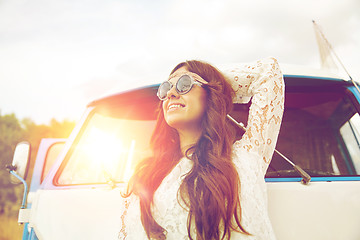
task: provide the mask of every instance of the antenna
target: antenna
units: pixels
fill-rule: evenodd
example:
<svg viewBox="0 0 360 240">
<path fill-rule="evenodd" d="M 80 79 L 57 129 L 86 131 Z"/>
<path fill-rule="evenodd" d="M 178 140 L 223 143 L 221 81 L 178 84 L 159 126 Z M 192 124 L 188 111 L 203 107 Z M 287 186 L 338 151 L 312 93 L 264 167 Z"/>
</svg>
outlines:
<svg viewBox="0 0 360 240">
<path fill-rule="evenodd" d="M 329 41 L 328 41 L 318 25 L 316 24 L 315 20 L 312 20 L 314 27 L 315 33 L 318 41 L 318 45 L 320 53 L 320 55 L 322 55 L 322 51 L 320 51 L 324 48 L 328 49 L 336 58 L 339 63 L 350 79 L 356 88 L 359 92 L 360 94 L 360 90 L 356 83 L 354 81 L 342 62 L 336 53 Z M 324 64 L 324 59 L 326 58 L 325 56 L 321 56 L 323 63 L 321 64 Z M 325 46 L 321 44 L 322 42 L 326 45 Z"/>
</svg>

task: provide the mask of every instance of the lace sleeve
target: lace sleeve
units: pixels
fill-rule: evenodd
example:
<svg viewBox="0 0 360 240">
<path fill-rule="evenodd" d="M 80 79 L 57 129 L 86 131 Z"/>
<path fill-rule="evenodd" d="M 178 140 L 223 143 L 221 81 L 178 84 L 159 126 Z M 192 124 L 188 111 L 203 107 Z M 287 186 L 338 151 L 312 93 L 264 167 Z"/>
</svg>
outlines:
<svg viewBox="0 0 360 240">
<path fill-rule="evenodd" d="M 283 76 L 280 70 L 277 60 L 273 58 L 267 58 L 248 65 L 243 68 L 236 68 L 224 74 L 231 83 L 236 93 L 234 103 L 247 103 L 252 96 L 252 102 L 249 111 L 249 116 L 246 131 L 241 140 L 238 141 L 233 145 L 238 148 L 242 148 L 249 152 L 258 153 L 262 158 L 262 168 L 264 175 L 271 160 L 275 147 L 281 123 L 284 107 L 284 85 Z"/>
</svg>

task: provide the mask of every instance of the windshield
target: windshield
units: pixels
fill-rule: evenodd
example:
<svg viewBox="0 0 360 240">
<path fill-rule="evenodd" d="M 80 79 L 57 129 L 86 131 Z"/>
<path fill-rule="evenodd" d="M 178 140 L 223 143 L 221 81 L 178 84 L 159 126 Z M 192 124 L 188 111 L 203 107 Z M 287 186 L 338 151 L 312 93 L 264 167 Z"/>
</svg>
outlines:
<svg viewBox="0 0 360 240">
<path fill-rule="evenodd" d="M 105 115 L 100 112 L 95 112 L 89 120 L 81 137 L 72 152 L 62 173 L 58 179 L 57 183 L 61 185 L 78 184 L 91 184 L 110 182 L 127 182 L 131 176 L 138 161 L 150 156 L 151 152 L 149 146 L 150 137 L 155 124 L 155 120 L 135 120 Z"/>
</svg>

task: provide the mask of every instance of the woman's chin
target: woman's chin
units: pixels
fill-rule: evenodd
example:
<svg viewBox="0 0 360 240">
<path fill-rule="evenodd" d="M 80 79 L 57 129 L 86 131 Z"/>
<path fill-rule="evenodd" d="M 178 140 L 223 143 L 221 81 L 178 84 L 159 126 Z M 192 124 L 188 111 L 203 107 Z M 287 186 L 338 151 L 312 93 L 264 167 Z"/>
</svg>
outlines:
<svg viewBox="0 0 360 240">
<path fill-rule="evenodd" d="M 183 123 L 185 122 L 179 119 L 173 118 L 169 118 L 167 119 L 166 120 L 167 124 L 171 127 L 176 129 L 180 129 L 185 125 L 187 125 Z"/>
</svg>

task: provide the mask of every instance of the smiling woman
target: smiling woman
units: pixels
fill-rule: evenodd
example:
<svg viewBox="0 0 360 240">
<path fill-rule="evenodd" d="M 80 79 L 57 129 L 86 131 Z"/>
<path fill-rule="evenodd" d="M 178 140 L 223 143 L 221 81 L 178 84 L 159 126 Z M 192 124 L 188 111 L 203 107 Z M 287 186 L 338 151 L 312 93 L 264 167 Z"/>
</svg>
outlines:
<svg viewBox="0 0 360 240">
<path fill-rule="evenodd" d="M 160 85 L 157 95 L 161 101 L 157 122 L 151 141 L 153 155 L 138 164 L 128 186 L 124 208 L 121 216 L 122 226 L 119 235 L 120 239 L 231 239 L 275 239 L 268 215 L 266 204 L 266 191 L 264 176 L 274 150 L 282 118 L 284 99 L 284 89 L 283 78 L 275 59 L 269 58 L 257 62 L 242 69 L 234 69 L 225 76 L 212 65 L 199 61 L 189 61 L 181 63 L 175 67 L 167 81 Z M 247 130 L 240 141 L 235 141 L 235 128 L 227 117 L 232 109 L 233 101 L 238 103 L 252 97 Z"/>
<path fill-rule="evenodd" d="M 196 139 L 200 136 L 202 119 L 205 111 L 207 93 L 203 86 L 208 85 L 206 81 L 196 74 L 189 72 L 183 65 L 172 74 L 167 82 L 170 87 L 167 91 L 163 89 L 164 83 L 159 87 L 160 91 L 166 92 L 165 96 L 163 100 L 162 108 L 165 120 L 169 126 L 177 130 L 181 138 L 183 138 L 181 149 L 186 150 L 185 139 Z M 190 76 L 194 76 L 195 80 Z"/>
</svg>

